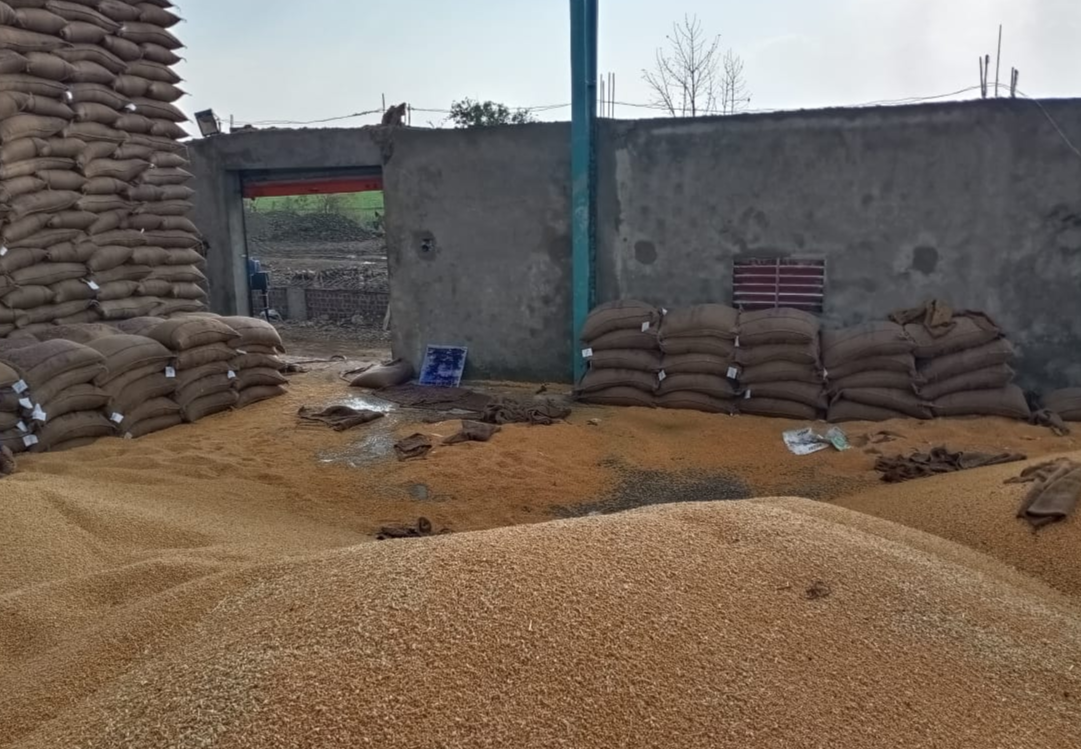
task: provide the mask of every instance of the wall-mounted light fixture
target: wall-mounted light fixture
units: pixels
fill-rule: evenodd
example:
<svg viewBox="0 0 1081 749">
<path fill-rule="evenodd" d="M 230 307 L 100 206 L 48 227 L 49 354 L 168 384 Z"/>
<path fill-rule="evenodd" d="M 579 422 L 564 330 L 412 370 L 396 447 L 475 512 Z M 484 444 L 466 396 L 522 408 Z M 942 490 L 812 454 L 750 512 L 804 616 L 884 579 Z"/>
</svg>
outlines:
<svg viewBox="0 0 1081 749">
<path fill-rule="evenodd" d="M 212 109 L 196 112 L 194 116 L 203 137 L 208 137 L 221 134 L 220 122 L 214 113 Z"/>
</svg>

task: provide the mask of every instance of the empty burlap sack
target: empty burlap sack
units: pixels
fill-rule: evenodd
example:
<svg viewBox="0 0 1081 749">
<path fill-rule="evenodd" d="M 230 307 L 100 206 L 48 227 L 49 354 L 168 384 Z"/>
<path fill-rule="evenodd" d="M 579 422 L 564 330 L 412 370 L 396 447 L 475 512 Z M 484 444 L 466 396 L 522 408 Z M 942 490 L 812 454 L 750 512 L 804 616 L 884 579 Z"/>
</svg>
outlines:
<svg viewBox="0 0 1081 749">
<path fill-rule="evenodd" d="M 666 409 L 685 410 L 692 410 L 706 413 L 725 414 L 732 414 L 736 412 L 735 402 L 734 398 L 718 398 L 700 392 L 688 391 L 678 391 L 656 397 L 656 406 Z"/>
<path fill-rule="evenodd" d="M 676 374 L 667 377 L 660 383 L 656 390 L 658 397 L 679 392 L 696 392 L 716 398 L 735 398 L 738 394 L 735 385 L 729 380 L 722 376 L 703 374 Z"/>
<path fill-rule="evenodd" d="M 817 317 L 809 313 L 789 308 L 779 308 L 740 313 L 738 323 L 740 347 L 748 347 L 779 344 L 817 344 L 820 330 L 820 323 Z"/>
<path fill-rule="evenodd" d="M 743 398 L 793 401 L 823 411 L 828 407 L 828 400 L 822 384 L 805 383 L 788 381 L 760 383 L 745 387 Z"/>
<path fill-rule="evenodd" d="M 124 439 L 137 439 L 142 437 L 178 426 L 184 423 L 183 416 L 179 413 L 174 413 L 148 419 L 132 424 L 124 429 L 123 433 Z"/>
<path fill-rule="evenodd" d="M 736 401 L 739 413 L 751 415 L 799 420 L 813 420 L 817 418 L 819 413 L 817 408 L 793 401 L 751 396 L 753 397 L 740 399 Z"/>
<path fill-rule="evenodd" d="M 681 338 L 717 338 L 734 341 L 738 334 L 738 321 L 739 313 L 733 308 L 720 304 L 704 304 L 685 308 L 672 310 L 665 316 L 661 326 L 661 340 Z"/>
<path fill-rule="evenodd" d="M 959 313 L 952 318 L 948 331 L 940 335 L 933 335 L 923 324 L 910 324 L 905 327 L 905 331 L 915 342 L 914 355 L 919 359 L 931 359 L 984 345 L 1002 336 L 1002 330 L 985 315 L 977 313 Z"/>
<path fill-rule="evenodd" d="M 827 420 L 833 423 L 838 423 L 856 421 L 863 421 L 878 422 L 896 419 L 908 419 L 907 415 L 903 413 L 889 409 L 845 400 L 839 400 L 832 403 L 828 411 Z"/>
<path fill-rule="evenodd" d="M 633 387 L 617 386 L 586 393 L 580 393 L 576 396 L 579 401 L 590 404 L 629 407 L 638 407 L 653 408 L 656 404 L 655 394 Z"/>
<path fill-rule="evenodd" d="M 101 411 L 109 401 L 109 396 L 102 389 L 91 383 L 84 383 L 72 386 L 40 405 L 47 417 L 46 423 L 65 415 L 76 412 L 85 411 Z"/>
<path fill-rule="evenodd" d="M 1022 390 L 1014 384 L 1001 389 L 971 391 L 951 394 L 935 400 L 933 406 L 935 415 L 942 417 L 979 416 L 996 416 L 1027 421 L 1032 415 Z"/>
<path fill-rule="evenodd" d="M 243 408 L 253 404 L 273 398 L 285 395 L 287 392 L 285 388 L 281 386 L 255 386 L 246 388 L 240 391 L 236 406 L 238 408 Z"/>
<path fill-rule="evenodd" d="M 660 321 L 660 311 L 654 306 L 631 300 L 619 300 L 600 305 L 591 312 L 584 324 L 580 339 L 589 345 L 606 334 L 618 331 L 628 330 L 641 332 L 648 330 L 655 329 Z"/>
<path fill-rule="evenodd" d="M 590 367 L 596 369 L 631 369 L 649 372 L 658 372 L 662 369 L 660 352 L 642 349 L 615 349 L 594 351 L 587 357 Z"/>
<path fill-rule="evenodd" d="M 179 352 L 210 344 L 223 343 L 233 343 L 240 339 L 240 334 L 222 320 L 208 317 L 185 317 L 170 319 L 152 329 L 148 335 L 172 350 Z"/>
<path fill-rule="evenodd" d="M 903 413 L 909 417 L 924 420 L 933 418 L 931 404 L 924 400 L 911 390 L 876 388 L 852 388 L 838 392 L 834 397 L 834 402 L 841 401 L 847 401 Z"/>
<path fill-rule="evenodd" d="M 30 452 L 43 452 L 56 449 L 74 441 L 92 440 L 115 434 L 117 428 L 99 411 L 82 411 L 67 414 L 56 419 L 51 420 L 42 427 L 37 434 L 38 443 L 30 448 Z"/>
<path fill-rule="evenodd" d="M 938 381 L 934 383 L 919 386 L 918 391 L 923 398 L 930 402 L 951 394 L 961 392 L 1004 388 L 1013 382 L 1015 374 L 1014 370 L 1006 364 L 999 364 L 978 370 L 969 372 L 947 379 Z"/>
<path fill-rule="evenodd" d="M 658 379 L 655 373 L 644 372 L 636 370 L 612 369 L 591 369 L 586 374 L 576 388 L 576 392 L 585 394 L 618 387 L 631 387 L 650 393 L 654 392 L 658 383 Z"/>
<path fill-rule="evenodd" d="M 193 423 L 213 414 L 219 413 L 231 409 L 237 405 L 239 396 L 236 390 L 230 389 L 197 399 L 182 408 L 182 415 L 186 423 Z"/>
<path fill-rule="evenodd" d="M 984 369 L 1010 363 L 1015 357 L 1015 350 L 1008 340 L 1000 338 L 974 348 L 941 356 L 922 363 L 919 370 L 921 376 L 929 383 L 935 383 Z"/>
<path fill-rule="evenodd" d="M 407 383 L 414 378 L 415 373 L 411 364 L 401 359 L 397 359 L 392 361 L 372 366 L 363 370 L 350 380 L 350 387 L 357 387 L 377 390 Z M 249 369 L 249 366 L 241 366 L 257 360 L 247 358 L 254 355 L 246 355 L 242 357 L 238 357 L 239 361 L 234 362 L 239 370 Z M 272 382 L 267 384 L 282 384 Z M 274 370 L 280 368 L 275 366 Z"/>
<path fill-rule="evenodd" d="M 1042 404 L 1045 409 L 1057 414 L 1066 421 L 1081 421 L 1081 388 L 1068 388 L 1052 392 L 1042 398 Z M 3 378 L 0 376 L 0 386 L 3 386 Z"/>
<path fill-rule="evenodd" d="M 848 363 L 879 357 L 895 356 L 899 354 L 911 354 L 915 344 L 900 325 L 889 322 L 874 322 L 834 331 L 823 331 L 821 338 L 822 359 L 828 372 Z"/>
<path fill-rule="evenodd" d="M 122 334 L 96 339 L 86 345 L 102 354 L 107 372 L 97 379 L 96 385 L 103 386 L 131 370 L 154 365 L 163 370 L 173 357 L 173 353 L 159 342 L 148 337 Z"/>
</svg>

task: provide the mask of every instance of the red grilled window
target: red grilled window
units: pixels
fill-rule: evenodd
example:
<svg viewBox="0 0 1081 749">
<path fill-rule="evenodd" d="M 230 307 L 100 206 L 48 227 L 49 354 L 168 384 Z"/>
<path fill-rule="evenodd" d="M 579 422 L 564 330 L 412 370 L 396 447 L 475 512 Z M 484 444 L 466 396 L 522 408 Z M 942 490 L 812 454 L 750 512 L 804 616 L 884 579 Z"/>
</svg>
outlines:
<svg viewBox="0 0 1081 749">
<path fill-rule="evenodd" d="M 784 307 L 800 309 L 808 312 L 819 313 L 823 311 L 825 276 L 825 260 L 800 260 L 777 258 L 737 260 L 734 266 L 733 293 L 734 306 L 746 310 L 754 310 Z"/>
</svg>

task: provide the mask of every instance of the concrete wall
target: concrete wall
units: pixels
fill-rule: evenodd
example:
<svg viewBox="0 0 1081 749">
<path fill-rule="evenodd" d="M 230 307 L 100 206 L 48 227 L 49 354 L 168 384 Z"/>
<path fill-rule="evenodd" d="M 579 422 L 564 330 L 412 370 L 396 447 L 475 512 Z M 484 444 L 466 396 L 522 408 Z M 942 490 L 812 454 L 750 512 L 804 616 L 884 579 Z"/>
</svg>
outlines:
<svg viewBox="0 0 1081 749">
<path fill-rule="evenodd" d="M 403 130 L 395 134 L 393 158 L 385 166 L 385 203 L 391 291 L 392 332 L 395 354 L 419 361 L 427 344 L 469 346 L 469 377 L 565 380 L 571 366 L 569 190 L 568 126 L 539 124 L 468 131 L 434 130 Z"/>
<path fill-rule="evenodd" d="M 206 240 L 211 310 L 225 314 L 248 314 L 243 205 L 241 191 L 242 177 L 256 170 L 278 170 L 324 172 L 362 168 L 381 168 L 385 157 L 385 131 L 379 128 L 368 129 L 272 130 L 244 132 L 196 140 L 189 147 L 195 192 L 193 218 Z"/>
<path fill-rule="evenodd" d="M 1072 152 L 1037 105 L 1029 101 L 987 102 L 880 109 L 836 110 L 691 121 L 622 122 L 605 124 L 600 152 L 600 199 L 598 298 L 641 298 L 671 307 L 709 301 L 730 301 L 733 259 L 760 256 L 825 258 L 828 266 L 824 318 L 829 325 L 846 325 L 877 317 L 932 297 L 944 297 L 955 306 L 984 310 L 998 320 L 1021 351 L 1025 381 L 1038 387 L 1081 382 L 1081 319 L 1077 280 L 1081 275 L 1081 157 Z M 1075 143 L 1081 143 L 1081 101 L 1046 102 L 1047 111 Z"/>
</svg>

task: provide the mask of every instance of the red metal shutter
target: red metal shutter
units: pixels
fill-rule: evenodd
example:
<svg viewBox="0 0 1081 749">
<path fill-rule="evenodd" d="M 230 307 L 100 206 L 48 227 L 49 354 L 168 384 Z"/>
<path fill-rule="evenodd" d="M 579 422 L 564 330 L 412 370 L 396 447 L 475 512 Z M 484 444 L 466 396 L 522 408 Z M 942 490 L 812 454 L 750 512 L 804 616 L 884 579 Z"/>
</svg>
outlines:
<svg viewBox="0 0 1081 749">
<path fill-rule="evenodd" d="M 734 266 L 733 291 L 734 306 L 746 310 L 754 310 L 784 307 L 800 309 L 808 312 L 819 313 L 823 311 L 825 275 L 825 260 L 799 260 L 779 258 L 736 260 Z"/>
</svg>

